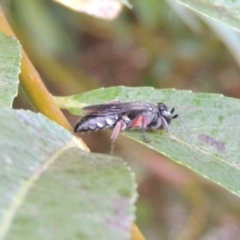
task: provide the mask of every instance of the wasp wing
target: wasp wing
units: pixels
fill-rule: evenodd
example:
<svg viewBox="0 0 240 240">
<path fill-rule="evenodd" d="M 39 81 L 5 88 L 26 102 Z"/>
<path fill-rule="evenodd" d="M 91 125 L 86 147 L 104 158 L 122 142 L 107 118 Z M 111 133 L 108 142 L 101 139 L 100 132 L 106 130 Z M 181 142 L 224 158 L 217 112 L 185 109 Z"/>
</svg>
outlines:
<svg viewBox="0 0 240 240">
<path fill-rule="evenodd" d="M 150 108 L 152 104 L 148 104 L 140 102 L 122 102 L 118 101 L 118 102 L 102 104 L 94 105 L 87 106 L 83 108 L 83 111 L 87 114 L 85 115 L 90 115 L 95 116 L 93 115 L 99 116 L 103 116 L 111 114 L 120 114 L 131 111 L 135 111 L 142 112 L 149 111 L 149 106 Z"/>
</svg>

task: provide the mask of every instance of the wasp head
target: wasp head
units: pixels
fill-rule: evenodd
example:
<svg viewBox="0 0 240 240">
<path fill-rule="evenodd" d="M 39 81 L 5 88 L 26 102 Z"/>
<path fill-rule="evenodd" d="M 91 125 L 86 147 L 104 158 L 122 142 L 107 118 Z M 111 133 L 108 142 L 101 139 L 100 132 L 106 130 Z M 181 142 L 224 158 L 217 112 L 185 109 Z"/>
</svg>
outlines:
<svg viewBox="0 0 240 240">
<path fill-rule="evenodd" d="M 158 107 L 160 115 L 161 116 L 166 120 L 168 124 L 172 121 L 171 120 L 178 117 L 178 114 L 173 115 L 173 114 L 175 110 L 175 108 L 173 108 L 170 110 L 166 105 L 162 103 L 158 103 Z"/>
</svg>

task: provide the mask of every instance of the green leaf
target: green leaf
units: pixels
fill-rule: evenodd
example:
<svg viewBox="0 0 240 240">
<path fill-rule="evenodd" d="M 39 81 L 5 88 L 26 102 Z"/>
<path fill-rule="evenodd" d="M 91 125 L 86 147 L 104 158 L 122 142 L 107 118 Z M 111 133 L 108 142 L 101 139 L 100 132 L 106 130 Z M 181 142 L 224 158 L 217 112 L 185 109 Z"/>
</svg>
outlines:
<svg viewBox="0 0 240 240">
<path fill-rule="evenodd" d="M 240 132 L 239 128 L 240 116 L 240 104 L 239 100 L 227 97 L 217 94 L 193 93 L 189 91 L 178 91 L 171 89 L 167 89 L 159 90 L 148 87 L 135 88 L 123 87 L 112 87 L 114 88 L 100 89 L 86 93 L 69 97 L 55 98 L 56 102 L 63 106 L 64 102 L 73 104 L 67 107 L 73 113 L 78 113 L 80 109 L 76 108 L 78 103 L 80 107 L 87 104 L 102 103 L 117 99 L 121 101 L 145 101 L 153 103 L 164 102 L 170 107 L 177 107 L 176 111 L 181 117 L 172 120 L 170 132 L 175 140 L 172 139 L 162 130 L 147 133 L 146 137 L 152 142 L 148 143 L 142 142 L 141 131 L 125 131 L 123 134 L 127 136 L 181 164 L 191 169 L 201 175 L 224 187 L 236 195 L 240 196 L 240 153 L 239 149 L 240 143 Z"/>
<path fill-rule="evenodd" d="M 134 218 L 134 202 L 136 198 L 136 188 L 132 174 L 126 164 L 117 158 L 105 155 L 85 153 L 78 146 L 78 141 L 72 134 L 40 114 L 36 114 L 29 111 L 6 109 L 0 109 L 0 127 L 1 131 L 0 146 L 0 177 L 1 181 L 0 190 L 0 239 L 46 239 L 104 239 L 129 239 L 131 233 L 130 228 Z"/>
<path fill-rule="evenodd" d="M 223 1 L 215 0 L 178 0 L 180 3 L 193 10 L 199 13 L 216 20 L 228 25 L 236 30 L 240 31 L 240 14 L 239 1 L 235 1 L 221 0 Z"/>
<path fill-rule="evenodd" d="M 17 40 L 12 38 L 5 35 L 0 32 L 0 107 L 11 107 L 13 102 L 13 100 L 16 96 L 18 91 L 18 85 L 19 81 L 18 76 L 20 72 L 21 52 L 21 47 L 18 41 Z"/>
</svg>

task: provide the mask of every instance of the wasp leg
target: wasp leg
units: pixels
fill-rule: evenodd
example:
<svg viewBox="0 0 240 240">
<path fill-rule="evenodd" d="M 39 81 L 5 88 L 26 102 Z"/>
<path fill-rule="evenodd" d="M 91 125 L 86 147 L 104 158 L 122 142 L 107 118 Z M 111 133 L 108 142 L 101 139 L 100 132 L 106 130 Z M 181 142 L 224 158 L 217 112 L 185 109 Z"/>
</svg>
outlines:
<svg viewBox="0 0 240 240">
<path fill-rule="evenodd" d="M 142 131 L 142 135 L 143 139 L 144 142 L 149 143 L 151 142 L 151 140 L 147 139 L 145 135 L 146 131 L 143 127 Z"/>
<path fill-rule="evenodd" d="M 141 121 L 142 119 L 142 125 L 141 123 L 142 127 L 142 135 L 144 142 L 149 143 L 151 142 L 151 140 L 147 139 L 145 135 L 147 126 L 147 118 L 144 116 L 143 115 Z"/>
<path fill-rule="evenodd" d="M 169 125 L 166 120 L 162 117 L 162 124 L 163 128 L 167 133 L 170 139 L 175 141 L 178 140 L 174 138 L 171 134 L 169 130 Z"/>
<path fill-rule="evenodd" d="M 144 116 L 139 116 L 135 118 L 131 124 L 131 126 L 133 129 L 136 128 L 140 128 L 142 129 L 142 133 L 143 141 L 147 143 L 151 141 L 147 139 L 145 135 L 145 133 L 147 126 L 147 118 Z"/>
<path fill-rule="evenodd" d="M 121 130 L 122 132 L 126 127 L 126 123 L 123 121 L 121 120 L 117 122 L 113 130 L 111 137 L 111 144 L 110 155 L 112 155 L 114 150 L 115 144 L 115 142 Z"/>
</svg>

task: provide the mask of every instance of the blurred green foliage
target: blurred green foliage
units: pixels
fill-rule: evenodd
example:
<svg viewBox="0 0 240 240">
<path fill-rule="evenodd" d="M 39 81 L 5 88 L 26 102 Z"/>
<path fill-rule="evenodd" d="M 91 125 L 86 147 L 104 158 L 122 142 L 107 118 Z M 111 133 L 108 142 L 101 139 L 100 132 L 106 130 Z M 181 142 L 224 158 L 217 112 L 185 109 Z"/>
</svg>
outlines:
<svg viewBox="0 0 240 240">
<path fill-rule="evenodd" d="M 143 0 L 132 0 L 133 9 L 125 8 L 118 18 L 113 21 L 102 20 L 80 13 L 74 12 L 52 1 L 46 0 L 29 0 L 21 1 L 5 0 L 5 10 L 12 25 L 28 55 L 38 69 L 51 93 L 55 95 L 71 95 L 104 86 L 124 85 L 129 86 L 153 86 L 157 88 L 168 88 L 187 89 L 199 92 L 216 92 L 235 97 L 240 97 L 239 64 L 239 35 L 227 28 L 198 16 L 173 1 Z M 137 222 L 147 239 L 177 239 L 181 240 L 210 239 L 239 239 L 240 211 L 239 199 L 191 173 L 187 170 L 146 149 L 143 149 L 131 141 L 121 137 L 117 154 L 121 155 L 131 166 L 136 173 L 139 185 L 139 192 L 140 196 L 137 206 Z M 95 133 L 84 138 L 93 150 L 99 152 L 108 152 L 109 146 L 109 139 L 102 133 Z M 29 107 L 22 93 L 15 103 L 16 107 Z M 67 113 L 69 120 L 73 123 L 77 119 Z"/>
</svg>

